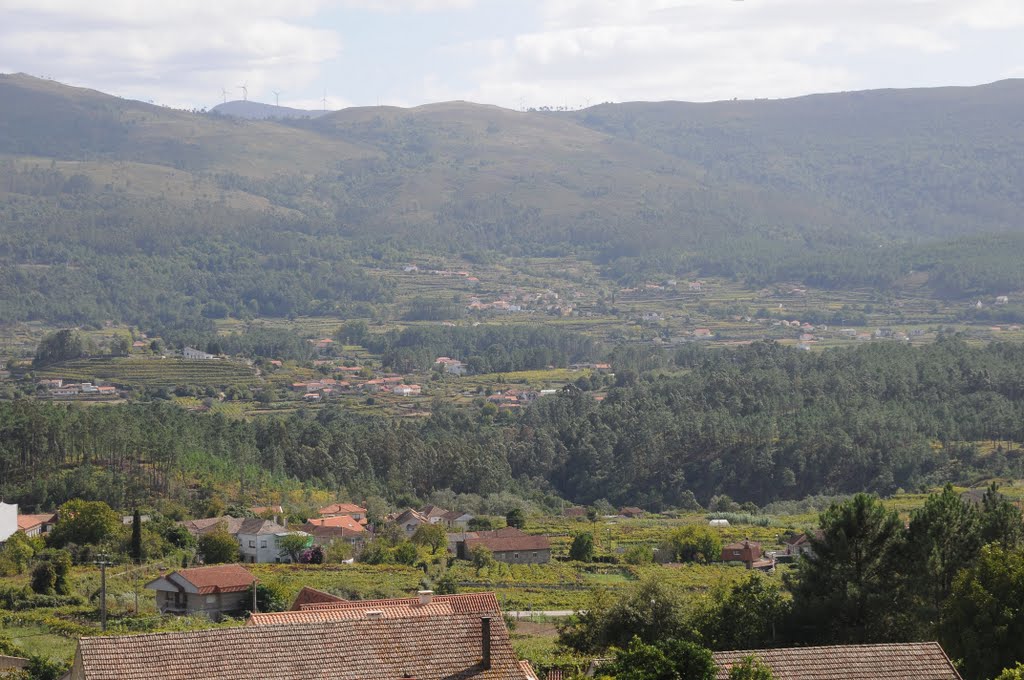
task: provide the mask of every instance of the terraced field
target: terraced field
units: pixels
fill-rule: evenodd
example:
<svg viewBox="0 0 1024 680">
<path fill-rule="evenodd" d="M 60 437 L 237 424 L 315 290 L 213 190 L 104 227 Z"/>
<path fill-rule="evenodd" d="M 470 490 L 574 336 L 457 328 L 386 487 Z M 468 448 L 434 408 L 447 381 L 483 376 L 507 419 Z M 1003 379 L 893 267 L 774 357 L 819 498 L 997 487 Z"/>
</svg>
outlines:
<svg viewBox="0 0 1024 680">
<path fill-rule="evenodd" d="M 56 364 L 36 372 L 37 377 L 54 378 L 63 378 L 68 381 L 100 381 L 109 382 L 125 387 L 173 387 L 179 385 L 189 385 L 203 387 L 210 386 L 221 389 L 233 386 L 246 386 L 261 382 L 254 370 L 246 364 L 226 361 L 213 361 L 130 357 L 126 358 L 108 358 L 84 359 Z"/>
</svg>

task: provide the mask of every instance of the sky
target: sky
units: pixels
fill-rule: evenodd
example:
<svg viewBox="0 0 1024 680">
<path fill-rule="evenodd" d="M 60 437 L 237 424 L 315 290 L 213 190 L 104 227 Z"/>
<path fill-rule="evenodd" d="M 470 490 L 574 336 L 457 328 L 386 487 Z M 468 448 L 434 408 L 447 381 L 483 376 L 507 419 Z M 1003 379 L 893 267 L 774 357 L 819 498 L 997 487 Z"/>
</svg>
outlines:
<svg viewBox="0 0 1024 680">
<path fill-rule="evenodd" d="M 337 108 L 382 104 L 404 106 L 459 99 L 508 107 L 583 107 L 601 102 L 778 98 L 842 90 L 980 84 L 1024 75 L 1024 0 L 161 0 L 0 0 L 0 73 L 22 72 L 121 96 L 181 108 L 209 108 L 224 100 L 242 99 L 245 84 L 248 99 L 300 108 Z"/>
</svg>

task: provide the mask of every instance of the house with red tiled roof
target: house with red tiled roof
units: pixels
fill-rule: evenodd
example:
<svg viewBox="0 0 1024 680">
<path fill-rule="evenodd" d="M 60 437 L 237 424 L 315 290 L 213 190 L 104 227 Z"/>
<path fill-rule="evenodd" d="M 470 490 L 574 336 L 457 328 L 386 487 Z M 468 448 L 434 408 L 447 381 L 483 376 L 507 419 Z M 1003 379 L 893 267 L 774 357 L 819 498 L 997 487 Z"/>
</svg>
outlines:
<svg viewBox="0 0 1024 680">
<path fill-rule="evenodd" d="M 464 614 L 500 616 L 500 608 L 494 593 L 471 593 L 448 595 L 435 595 L 432 590 L 419 591 L 416 598 L 394 598 L 373 600 L 312 603 L 301 605 L 298 611 L 263 613 L 251 614 L 246 625 L 257 626 L 314 623 L 366 618 L 370 614 L 387 619 L 405 619 Z"/>
<path fill-rule="evenodd" d="M 495 560 L 512 564 L 541 564 L 550 562 L 551 552 L 549 537 L 542 535 L 530 535 L 513 527 L 507 527 L 493 531 L 468 532 L 462 546 L 457 546 L 456 551 L 460 557 L 468 558 L 476 546 L 484 547 L 491 551 Z"/>
<path fill-rule="evenodd" d="M 435 505 L 429 504 L 420 508 L 419 513 L 428 519 L 431 524 L 435 524 L 444 521 L 444 518 L 448 511 Z"/>
<path fill-rule="evenodd" d="M 209 680 L 251 680 L 258 677 L 279 680 L 398 680 L 405 677 L 420 680 L 531 680 L 534 676 L 516 657 L 501 613 L 492 616 L 467 613 L 391 619 L 367 610 L 361 618 L 302 624 L 232 627 L 150 634 L 81 637 L 69 675 L 70 680 L 181 680 L 187 678 Z"/>
<path fill-rule="evenodd" d="M 713 658 L 717 666 L 717 680 L 727 680 L 733 666 L 751 655 L 767 665 L 776 680 L 961 680 L 961 677 L 941 647 L 937 642 L 846 645 L 713 652 Z"/>
<path fill-rule="evenodd" d="M 17 514 L 17 528 L 28 536 L 31 537 L 42 535 L 46 535 L 56 523 L 58 516 L 54 513 L 45 513 L 41 514 Z"/>
<path fill-rule="evenodd" d="M 367 509 L 351 503 L 336 503 L 320 508 L 317 513 L 321 517 L 332 517 L 345 515 L 350 516 L 359 521 L 365 520 L 367 515 Z"/>
<path fill-rule="evenodd" d="M 420 525 L 431 523 L 428 518 L 416 510 L 410 508 L 396 516 L 393 521 L 403 530 L 407 537 L 411 537 Z"/>
<path fill-rule="evenodd" d="M 236 563 L 178 570 L 162 576 L 146 584 L 145 588 L 156 591 L 156 604 L 163 614 L 205 614 L 216 620 L 225 614 L 236 614 L 251 608 L 253 586 L 255 579 L 251 573 Z"/>
<path fill-rule="evenodd" d="M 359 534 L 363 534 L 367 533 L 365 527 L 353 517 L 345 515 L 322 518 L 309 518 L 301 530 L 306 531 L 306 527 L 327 527 L 342 528 L 348 531 Z"/>
<path fill-rule="evenodd" d="M 749 570 L 754 564 L 761 560 L 762 552 L 761 544 L 755 541 L 746 540 L 729 544 L 722 546 L 721 559 L 724 562 L 743 562 Z"/>
<path fill-rule="evenodd" d="M 472 514 L 467 512 L 457 511 L 450 511 L 443 514 L 441 520 L 448 528 L 465 530 L 468 529 L 469 522 L 476 517 Z"/>
<path fill-rule="evenodd" d="M 222 516 L 220 517 L 180 521 L 180 525 L 185 527 L 193 536 L 198 537 L 217 529 L 222 528 L 232 535 L 236 535 L 245 518 L 239 518 L 228 516 Z"/>
</svg>

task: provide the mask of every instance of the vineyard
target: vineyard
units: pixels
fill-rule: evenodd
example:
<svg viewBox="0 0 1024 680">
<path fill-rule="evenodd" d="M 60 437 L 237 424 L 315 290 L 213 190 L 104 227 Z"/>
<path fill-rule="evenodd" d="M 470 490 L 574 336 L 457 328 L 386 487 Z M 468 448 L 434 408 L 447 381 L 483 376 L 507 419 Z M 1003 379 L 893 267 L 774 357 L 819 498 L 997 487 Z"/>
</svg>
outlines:
<svg viewBox="0 0 1024 680">
<path fill-rule="evenodd" d="M 220 388 L 251 385 L 259 381 L 252 368 L 244 364 L 225 361 L 213 361 L 130 357 L 126 358 L 104 358 L 75 360 L 49 366 L 36 372 L 37 377 L 48 378 L 62 378 L 66 381 L 110 382 L 125 387 L 159 388 L 185 385 Z"/>
</svg>

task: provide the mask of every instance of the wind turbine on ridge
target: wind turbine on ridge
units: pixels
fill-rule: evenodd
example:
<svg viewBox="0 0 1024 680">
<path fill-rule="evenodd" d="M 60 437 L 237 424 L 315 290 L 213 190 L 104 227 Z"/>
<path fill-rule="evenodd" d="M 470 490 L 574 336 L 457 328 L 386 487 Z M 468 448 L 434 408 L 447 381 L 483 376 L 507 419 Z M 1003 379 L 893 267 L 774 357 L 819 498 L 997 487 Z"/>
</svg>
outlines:
<svg viewBox="0 0 1024 680">
<path fill-rule="evenodd" d="M 226 88 L 222 87 L 222 94 L 224 103 L 226 103 L 229 92 Z"/>
<path fill-rule="evenodd" d="M 272 91 L 275 97 L 275 106 L 279 107 L 279 96 L 281 93 L 281 91 Z"/>
<path fill-rule="evenodd" d="M 323 95 L 322 102 L 323 106 L 323 110 L 326 111 L 327 109 L 327 105 L 326 90 L 325 88 Z"/>
<path fill-rule="evenodd" d="M 247 82 L 237 87 L 242 90 L 243 94 L 243 101 L 247 101 Z"/>
</svg>

